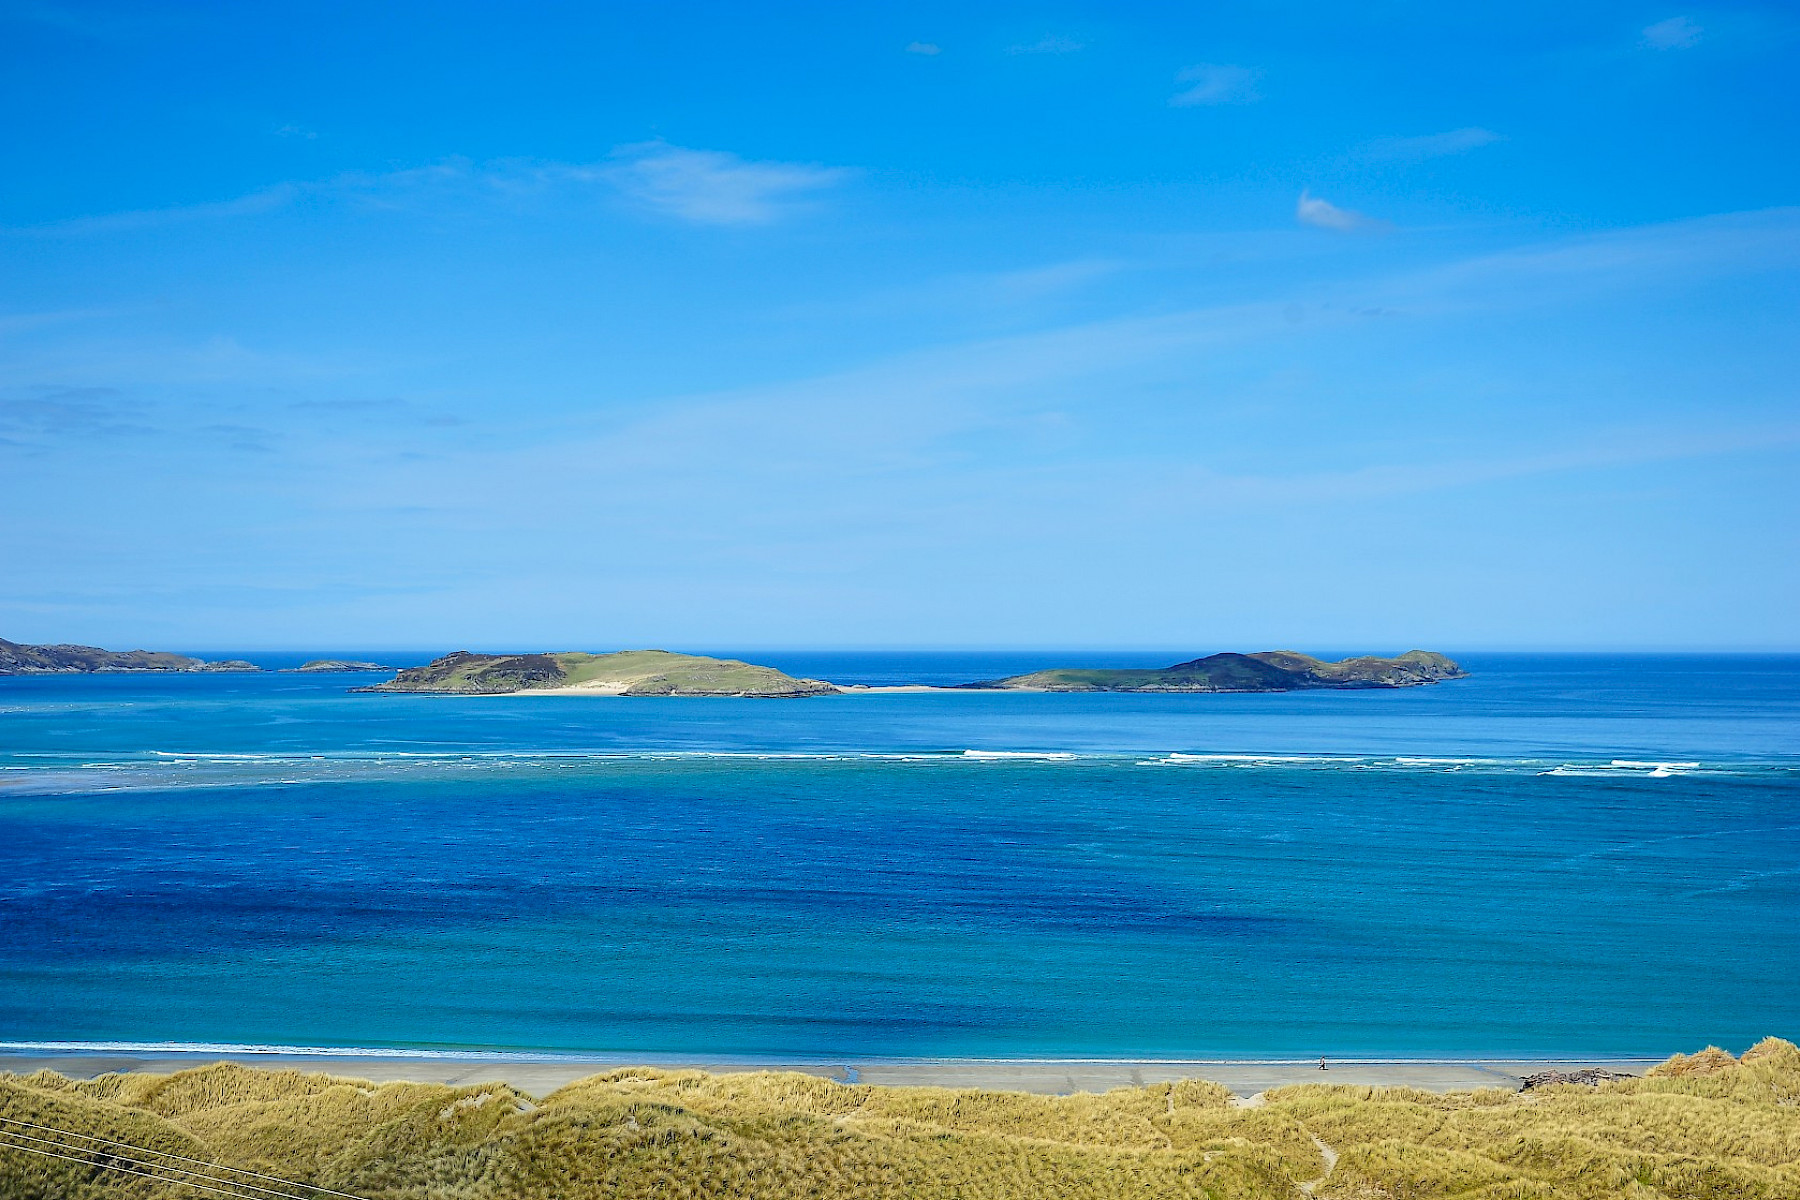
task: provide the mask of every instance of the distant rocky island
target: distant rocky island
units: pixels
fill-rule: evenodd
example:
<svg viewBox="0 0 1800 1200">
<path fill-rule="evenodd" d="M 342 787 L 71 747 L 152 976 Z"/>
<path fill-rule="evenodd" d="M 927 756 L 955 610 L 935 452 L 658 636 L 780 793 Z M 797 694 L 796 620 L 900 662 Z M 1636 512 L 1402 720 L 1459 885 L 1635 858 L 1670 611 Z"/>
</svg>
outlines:
<svg viewBox="0 0 1800 1200">
<path fill-rule="evenodd" d="M 26 645 L 0 639 L 0 675 L 144 672 L 256 672 L 262 668 L 242 660 L 210 661 L 173 653 L 136 650 L 122 652 L 81 645 Z"/>
<path fill-rule="evenodd" d="M 1276 692 L 1317 689 L 1360 689 L 1411 687 L 1466 677 L 1467 672 L 1443 654 L 1416 650 L 1391 658 L 1364 656 L 1331 662 L 1293 651 L 1250 653 L 1220 653 L 1158 669 L 1058 668 L 963 686 L 972 688 L 1066 692 Z"/>
<path fill-rule="evenodd" d="M 703 696 L 788 698 L 889 690 L 1001 690 L 1055 692 L 1273 692 L 1315 689 L 1368 689 L 1418 686 L 1467 676 L 1458 664 L 1442 654 L 1416 650 L 1392 658 L 1360 657 L 1331 662 L 1296 652 L 1222 653 L 1157 669 L 1058 668 L 942 689 L 842 687 L 823 681 L 792 676 L 774 668 L 736 660 L 655 650 L 608 653 L 564 652 L 516 654 L 481 654 L 458 650 L 424 666 L 402 669 L 393 680 L 354 690 L 363 692 L 469 695 L 499 695 L 529 692 L 615 696 Z"/>
<path fill-rule="evenodd" d="M 391 666 L 371 662 L 361 661 L 326 659 L 309 660 L 296 668 L 283 668 L 285 673 L 332 673 L 355 672 L 384 672 L 394 670 Z"/>
<path fill-rule="evenodd" d="M 404 669 L 391 681 L 356 690 L 366 692 L 486 695 L 541 691 L 619 696 L 695 696 L 784 698 L 835 694 L 841 689 L 819 680 L 797 678 L 770 667 L 735 660 L 654 650 L 642 650 L 600 654 L 572 652 L 495 655 L 459 651 L 439 658 L 424 666 Z"/>
</svg>

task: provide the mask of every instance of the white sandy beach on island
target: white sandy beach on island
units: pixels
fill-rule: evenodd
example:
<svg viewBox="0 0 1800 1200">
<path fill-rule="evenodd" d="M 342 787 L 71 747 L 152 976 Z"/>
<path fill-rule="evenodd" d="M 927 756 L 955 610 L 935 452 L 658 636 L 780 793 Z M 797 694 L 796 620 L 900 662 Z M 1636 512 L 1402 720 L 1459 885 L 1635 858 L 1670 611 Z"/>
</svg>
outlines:
<svg viewBox="0 0 1800 1200">
<path fill-rule="evenodd" d="M 634 681 L 593 681 L 564 687 L 530 688 L 507 692 L 460 692 L 435 694 L 481 697 L 570 696 L 622 698 Z M 1005 688 L 982 688 L 929 685 L 833 685 L 838 695 L 910 694 L 993 694 L 999 692 L 1045 692 L 1049 689 L 1019 687 Z M 711 694 L 707 695 L 634 696 L 630 699 L 717 699 L 746 698 L 736 694 Z M 835 693 L 824 693 L 819 695 L 802 697 L 808 699 L 828 699 Z M 777 699 L 793 698 L 784 696 L 754 698 Z"/>
<path fill-rule="evenodd" d="M 1094 1092 L 1189 1079 L 1216 1081 L 1244 1099 L 1281 1086 L 1311 1083 L 1410 1087 L 1438 1093 L 1492 1088 L 1516 1090 L 1527 1075 L 1594 1067 L 1640 1075 L 1663 1058 L 1455 1059 L 1327 1059 L 1324 1071 L 1317 1059 L 1120 1060 L 1110 1059 L 842 1059 L 640 1055 L 586 1056 L 382 1052 L 284 1048 L 268 1050 L 136 1047 L 113 1049 L 66 1049 L 46 1047 L 0 1051 L 0 1071 L 23 1075 L 46 1069 L 76 1079 L 111 1073 L 167 1074 L 223 1060 L 263 1069 L 317 1072 L 369 1080 L 448 1083 L 503 1082 L 539 1098 L 581 1078 L 634 1066 L 725 1074 L 758 1071 L 794 1071 L 844 1082 L 884 1086 L 925 1086 L 1059 1094 Z"/>
</svg>

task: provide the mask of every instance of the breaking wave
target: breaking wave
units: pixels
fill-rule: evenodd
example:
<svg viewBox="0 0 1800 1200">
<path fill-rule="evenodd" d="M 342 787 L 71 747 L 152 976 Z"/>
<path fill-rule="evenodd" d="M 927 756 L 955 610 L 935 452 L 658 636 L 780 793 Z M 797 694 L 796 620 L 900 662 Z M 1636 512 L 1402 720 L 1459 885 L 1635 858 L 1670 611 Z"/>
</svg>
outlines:
<svg viewBox="0 0 1800 1200">
<path fill-rule="evenodd" d="M 0 797 L 161 790 L 266 787 L 528 773 L 628 771 L 654 765 L 754 769 L 760 764 L 783 764 L 791 768 L 1018 769 L 1078 766 L 1096 770 L 1174 769 L 1198 772 L 1369 772 L 1391 774 L 1475 774 L 1606 780 L 1674 780 L 1692 777 L 1800 776 L 1800 760 L 1700 760 L 1605 758 L 1456 757 L 1417 755 L 1315 755 L 1180 751 L 1152 755 L 1035 749 L 960 748 L 935 751 L 542 750 L 344 751 L 317 753 L 251 753 L 160 751 L 106 758 L 93 756 L 15 755 L 0 766 Z"/>
</svg>

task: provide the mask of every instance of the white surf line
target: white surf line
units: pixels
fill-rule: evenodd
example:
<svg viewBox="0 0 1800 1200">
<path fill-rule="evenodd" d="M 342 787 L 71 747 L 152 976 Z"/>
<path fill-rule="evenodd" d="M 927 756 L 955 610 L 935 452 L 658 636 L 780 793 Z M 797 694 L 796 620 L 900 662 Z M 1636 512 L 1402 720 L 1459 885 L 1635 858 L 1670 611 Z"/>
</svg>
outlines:
<svg viewBox="0 0 1800 1200">
<path fill-rule="evenodd" d="M 1189 1067 L 1316 1066 L 1317 1057 L 1285 1058 L 970 1057 L 876 1056 L 860 1057 L 641 1051 L 573 1051 L 368 1047 L 333 1047 L 269 1044 L 46 1040 L 42 1041 L 0 1041 L 0 1055 L 62 1053 L 85 1055 L 111 1054 L 230 1055 L 273 1057 L 472 1061 L 507 1063 L 654 1065 L 658 1062 L 707 1062 L 736 1065 L 775 1064 L 812 1064 L 831 1061 L 850 1061 L 862 1068 L 885 1066 L 1000 1066 Z M 1332 1056 L 1330 1062 L 1347 1066 L 1389 1066 L 1406 1067 L 1467 1066 L 1476 1068 L 1513 1065 L 1629 1063 L 1657 1064 L 1666 1060 L 1667 1054 L 1545 1054 L 1527 1057 L 1469 1057 L 1361 1058 Z"/>
<path fill-rule="evenodd" d="M 567 1063 L 608 1062 L 618 1059 L 632 1059 L 631 1055 L 590 1055 L 568 1052 L 383 1048 L 333 1047 L 216 1043 L 140 1042 L 21 1041 L 0 1043 L 0 1054 L 30 1054 L 63 1053 L 85 1055 L 128 1054 L 212 1055 L 275 1057 L 422 1060 Z"/>
<path fill-rule="evenodd" d="M 887 1056 L 862 1057 L 789 1055 L 709 1054 L 704 1052 L 503 1050 L 497 1049 L 331 1047 L 270 1044 L 46 1040 L 42 1041 L 0 1041 L 0 1053 L 35 1054 L 54 1052 L 81 1054 L 129 1053 L 214 1054 L 301 1057 L 322 1057 L 563 1063 L 625 1063 L 629 1065 L 652 1065 L 656 1061 L 698 1061 L 742 1063 L 810 1063 L 848 1061 L 864 1066 L 901 1065 L 905 1066 L 962 1065 L 1001 1066 L 1316 1066 L 1317 1057 L 1272 1058 L 985 1057 Z M 1590 1063 L 1662 1063 L 1668 1054 L 1545 1054 L 1526 1057 L 1330 1057 L 1332 1064 L 1363 1066 L 1464 1066 Z"/>
</svg>

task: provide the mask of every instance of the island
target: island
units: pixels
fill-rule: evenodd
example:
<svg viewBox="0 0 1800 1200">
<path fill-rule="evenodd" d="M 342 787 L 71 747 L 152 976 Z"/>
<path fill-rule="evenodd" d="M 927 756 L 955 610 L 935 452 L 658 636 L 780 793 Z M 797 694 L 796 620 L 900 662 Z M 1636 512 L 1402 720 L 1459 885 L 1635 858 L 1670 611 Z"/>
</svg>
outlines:
<svg viewBox="0 0 1800 1200">
<path fill-rule="evenodd" d="M 1364 656 L 1332 662 L 1297 652 L 1220 653 L 1159 669 L 1058 668 L 961 686 L 969 689 L 1065 692 L 1279 692 L 1316 689 L 1361 689 L 1411 687 L 1466 677 L 1468 673 L 1449 657 L 1433 652 L 1416 650 L 1391 658 Z"/>
<path fill-rule="evenodd" d="M 147 672 L 257 672 L 262 668 L 243 660 L 208 661 L 182 654 L 136 650 L 122 652 L 81 645 L 27 645 L 0 639 L 0 675 Z"/>
<path fill-rule="evenodd" d="M 873 693 L 1003 691 L 1070 692 L 1279 692 L 1314 689 L 1365 689 L 1410 687 L 1467 677 L 1459 664 L 1439 653 L 1415 650 L 1392 658 L 1365 656 L 1331 662 L 1297 652 L 1221 653 L 1157 669 L 1056 668 L 994 680 L 940 686 L 841 686 L 815 679 L 795 677 L 772 667 L 737 660 L 659 650 L 635 650 L 609 653 L 561 652 L 490 654 L 456 651 L 422 666 L 403 669 L 390 681 L 351 690 L 362 693 L 472 695 L 694 696 L 784 698 Z M 347 666 L 309 666 L 301 669 L 351 669 Z"/>
<path fill-rule="evenodd" d="M 657 650 L 639 650 L 610 653 L 563 652 L 502 655 L 457 651 L 423 666 L 404 669 L 391 681 L 355 690 L 360 692 L 483 695 L 531 693 L 625 696 L 794 698 L 836 694 L 840 689 L 827 682 L 793 677 L 774 668 L 735 660 Z"/>
<path fill-rule="evenodd" d="M 284 673 L 333 673 L 356 672 L 383 672 L 395 670 L 393 667 L 372 662 L 328 659 L 309 660 L 296 668 L 283 668 Z"/>
</svg>

